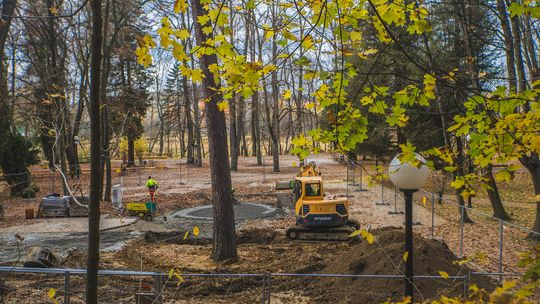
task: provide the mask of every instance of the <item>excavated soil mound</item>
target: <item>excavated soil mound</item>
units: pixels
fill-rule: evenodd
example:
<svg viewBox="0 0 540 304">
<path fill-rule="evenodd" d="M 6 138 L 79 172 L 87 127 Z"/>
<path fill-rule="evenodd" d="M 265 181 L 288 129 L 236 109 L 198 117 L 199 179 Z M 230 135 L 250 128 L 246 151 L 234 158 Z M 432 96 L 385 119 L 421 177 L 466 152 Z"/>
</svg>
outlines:
<svg viewBox="0 0 540 304">
<path fill-rule="evenodd" d="M 405 271 L 404 252 L 404 230 L 390 227 L 372 231 L 377 240 L 371 245 L 364 241 L 338 256 L 318 273 L 337 274 L 398 274 Z M 381 303 L 390 299 L 396 301 L 402 299 L 404 292 L 404 279 L 398 279 L 326 278 L 314 283 L 312 280 L 306 293 L 321 303 Z M 426 239 L 415 235 L 414 240 L 414 269 L 415 275 L 431 275 L 440 276 L 439 271 L 444 271 L 451 276 L 467 275 L 469 269 L 465 266 L 457 265 L 453 262 L 459 260 L 446 244 L 439 241 Z M 415 301 L 431 299 L 441 295 L 454 296 L 461 296 L 463 289 L 463 280 L 445 279 L 441 277 L 436 279 L 416 279 L 414 283 L 419 288 L 415 292 Z M 483 288 L 491 290 L 495 284 L 486 277 L 472 279 L 474 283 Z"/>
</svg>

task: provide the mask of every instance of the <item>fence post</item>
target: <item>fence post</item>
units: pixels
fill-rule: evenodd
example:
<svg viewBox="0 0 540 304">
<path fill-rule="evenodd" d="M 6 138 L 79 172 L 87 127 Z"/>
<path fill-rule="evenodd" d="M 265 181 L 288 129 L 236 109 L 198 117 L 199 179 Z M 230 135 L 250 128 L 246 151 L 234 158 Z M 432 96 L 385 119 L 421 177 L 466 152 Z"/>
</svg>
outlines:
<svg viewBox="0 0 540 304">
<path fill-rule="evenodd" d="M 431 203 L 432 207 L 431 214 L 431 239 L 434 239 L 434 222 L 435 204 L 435 195 L 433 191 L 431 194 Z"/>
<path fill-rule="evenodd" d="M 67 272 L 64 272 L 64 304 L 69 304 L 70 302 L 70 296 L 69 298 L 70 290 L 70 275 L 69 271 L 65 271 Z"/>
<path fill-rule="evenodd" d="M 268 273 L 267 276 L 267 294 L 268 304 L 272 303 L 271 302 L 271 292 L 272 278 L 271 273 Z"/>
<path fill-rule="evenodd" d="M 363 175 L 362 170 L 363 168 L 361 164 L 359 167 L 359 190 L 357 191 L 364 191 L 363 186 Z"/>
<path fill-rule="evenodd" d="M 499 234 L 500 232 L 499 238 L 500 236 L 499 243 L 499 262 L 498 269 L 499 273 L 502 273 L 503 271 L 503 251 L 504 231 L 504 221 L 501 219 L 499 219 L 500 226 L 499 229 Z M 499 278 L 499 280 L 502 284 L 503 278 L 502 274 Z"/>
<path fill-rule="evenodd" d="M 263 183 L 266 183 L 266 174 L 265 165 L 265 161 L 266 160 L 262 159 L 263 173 Z"/>
<path fill-rule="evenodd" d="M 468 272 L 464 279 L 463 294 L 463 298 L 466 299 L 469 297 L 469 287 L 470 283 L 471 273 L 469 270 Z"/>
<path fill-rule="evenodd" d="M 381 181 L 381 205 L 384 205 L 385 201 L 384 200 L 384 186 L 382 178 Z"/>
<path fill-rule="evenodd" d="M 464 206 L 460 205 L 460 212 L 461 216 L 460 221 L 460 245 L 459 254 L 459 258 L 463 258 L 463 239 L 464 221 Z"/>
<path fill-rule="evenodd" d="M 355 173 L 356 167 L 354 163 L 351 163 L 352 171 L 352 186 L 355 187 L 356 185 L 355 177 Z"/>
<path fill-rule="evenodd" d="M 262 304 L 266 304 L 266 276 L 264 273 L 261 278 L 262 278 L 262 287 L 261 298 L 261 302 Z"/>
<path fill-rule="evenodd" d="M 387 205 L 384 200 L 384 188 L 383 181 L 382 178 L 380 182 L 381 186 L 381 200 L 380 202 L 376 202 L 375 205 Z M 389 202 L 388 204 L 390 204 Z"/>
</svg>

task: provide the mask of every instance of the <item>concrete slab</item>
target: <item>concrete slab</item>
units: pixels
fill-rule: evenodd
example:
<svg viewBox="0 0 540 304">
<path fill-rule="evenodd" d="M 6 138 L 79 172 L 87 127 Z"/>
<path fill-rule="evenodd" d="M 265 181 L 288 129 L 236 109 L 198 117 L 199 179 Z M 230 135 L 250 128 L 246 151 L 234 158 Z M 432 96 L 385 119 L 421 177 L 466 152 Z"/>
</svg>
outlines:
<svg viewBox="0 0 540 304">
<path fill-rule="evenodd" d="M 235 220 L 245 220 L 261 218 L 272 217 L 279 215 L 279 210 L 270 206 L 261 204 L 249 203 L 242 203 L 234 205 Z M 183 218 L 205 220 L 212 220 L 213 209 L 212 205 L 201 206 L 192 208 L 184 209 L 174 213 L 172 216 L 178 218 Z"/>
</svg>

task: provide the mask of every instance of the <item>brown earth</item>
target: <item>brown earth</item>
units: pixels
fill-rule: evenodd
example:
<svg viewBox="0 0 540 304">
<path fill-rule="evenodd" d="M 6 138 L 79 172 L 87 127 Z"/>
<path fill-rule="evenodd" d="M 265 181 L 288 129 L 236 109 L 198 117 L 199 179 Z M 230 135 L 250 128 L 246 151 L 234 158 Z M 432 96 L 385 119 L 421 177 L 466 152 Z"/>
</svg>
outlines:
<svg viewBox="0 0 540 304">
<path fill-rule="evenodd" d="M 330 274 L 351 274 L 355 275 L 370 274 L 404 274 L 405 270 L 404 253 L 404 230 L 388 227 L 372 231 L 377 240 L 371 245 L 365 242 L 351 248 L 342 254 L 319 272 Z M 426 239 L 415 234 L 414 241 L 414 275 L 436 276 L 440 278 L 415 279 L 415 299 L 423 301 L 435 298 L 441 295 L 461 297 L 463 291 L 463 279 L 446 279 L 440 276 L 439 271 L 444 271 L 450 276 L 463 276 L 472 270 L 465 266 L 457 265 L 458 259 L 445 243 L 439 241 Z M 403 298 L 404 286 L 404 279 L 372 279 L 340 278 L 323 281 L 310 285 L 310 290 L 314 295 L 321 294 L 316 300 L 327 303 L 330 299 L 336 299 L 335 294 L 342 295 L 336 303 L 381 303 L 387 300 L 398 301 Z M 489 291 L 495 286 L 494 282 L 484 278 L 473 278 L 472 282 Z"/>
<path fill-rule="evenodd" d="M 327 154 L 313 157 L 319 164 L 329 193 L 344 196 L 348 191 L 355 196 L 350 198 L 353 217 L 363 224 L 370 224 L 377 229 L 373 231 L 379 244 L 319 243 L 292 243 L 284 239 L 284 230 L 295 223 L 292 215 L 282 219 L 264 219 L 242 223 L 239 228 L 239 262 L 215 263 L 209 259 L 211 248 L 209 240 L 181 241 L 185 231 L 173 231 L 163 228 L 159 223 L 140 221 L 127 228 L 146 233 L 144 238 L 128 242 L 119 252 L 102 252 L 102 267 L 108 269 L 123 269 L 168 272 L 172 267 L 184 273 L 311 273 L 394 274 L 403 269 L 403 234 L 401 229 L 383 227 L 403 225 L 403 214 L 387 214 L 395 207 L 374 205 L 381 200 L 380 185 L 367 186 L 364 175 L 364 186 L 369 191 L 357 192 L 345 187 L 346 167 L 333 161 Z M 306 279 L 275 277 L 272 283 L 272 303 L 372 303 L 383 302 L 390 296 L 400 299 L 404 285 L 402 280 L 326 279 Z M 151 175 L 157 178 L 160 185 L 158 200 L 163 213 L 210 203 L 210 180 L 208 164 L 201 168 L 190 167 L 175 160 L 164 160 L 159 168 L 144 168 L 139 172 L 129 172 L 127 176 L 114 176 L 114 183 L 124 184 L 124 201 L 145 200 L 147 194 L 139 179 Z M 260 302 L 262 282 L 257 278 L 239 278 L 219 279 L 184 277 L 187 281 L 177 286 L 176 281 L 168 283 L 164 293 L 167 303 L 249 303 Z M 415 237 L 415 262 L 417 273 L 438 275 L 439 269 L 451 275 L 459 275 L 468 273 L 467 267 L 452 264 L 457 258 L 459 223 L 455 206 L 450 204 L 437 205 L 435 221 L 435 237 L 445 239 L 441 242 Z M 292 166 L 293 157 L 282 156 L 280 173 L 271 173 L 271 158 L 266 158 L 266 167 L 254 166 L 254 158 L 240 158 L 240 172 L 232 172 L 233 185 L 240 201 L 261 203 L 275 205 L 274 183 L 278 180 L 289 180 L 298 170 Z M 497 270 L 497 223 L 477 219 L 474 224 L 465 226 L 466 237 L 463 254 L 470 256 L 479 251 L 486 251 L 489 257 L 479 265 L 488 270 Z M 19 303 L 34 303 L 30 299 L 43 298 L 41 302 L 47 302 L 46 294 L 50 286 L 62 291 L 62 278 L 11 275 L 7 285 L 17 289 L 9 295 Z M 133 294 L 139 289 L 141 278 L 116 277 L 102 279 L 102 303 L 133 303 Z M 417 280 L 417 299 L 430 298 L 439 293 L 459 295 L 462 289 L 462 281 L 439 278 L 435 280 Z M 37 206 L 38 200 L 6 200 L 5 219 L 0 221 L 0 229 L 31 222 L 24 219 L 24 209 Z M 505 226 L 505 234 L 517 236 L 505 238 L 505 270 L 512 270 L 518 255 L 530 246 L 521 235 Z M 431 221 L 430 204 L 425 205 L 416 197 L 414 219 L 422 222 L 423 226 L 415 226 L 415 232 L 429 239 Z M 53 187 L 47 174 L 36 174 L 34 180 L 42 190 L 41 195 L 53 191 L 61 191 L 58 177 Z M 72 252 L 67 257 L 65 267 L 84 268 L 86 256 L 83 252 Z M 84 294 L 84 278 L 73 277 L 73 303 L 83 302 L 80 296 Z M 533 208 L 515 201 L 517 211 L 532 214 Z M 384 199 L 393 202 L 394 192 L 387 186 L 384 190 Z M 479 198 L 474 201 L 475 208 L 481 209 L 490 204 Z M 102 212 L 116 215 L 108 203 L 102 203 Z M 493 287 L 489 281 L 479 281 L 480 286 Z M 398 199 L 396 208 L 403 211 L 403 203 Z"/>
</svg>

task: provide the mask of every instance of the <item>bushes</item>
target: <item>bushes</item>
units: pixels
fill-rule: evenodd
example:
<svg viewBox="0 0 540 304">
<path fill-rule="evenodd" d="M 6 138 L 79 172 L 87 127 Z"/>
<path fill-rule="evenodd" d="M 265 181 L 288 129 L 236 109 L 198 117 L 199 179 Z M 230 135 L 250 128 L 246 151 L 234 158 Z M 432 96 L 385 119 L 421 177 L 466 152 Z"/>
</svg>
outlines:
<svg viewBox="0 0 540 304">
<path fill-rule="evenodd" d="M 6 179 L 11 188 L 11 196 L 22 196 L 23 192 L 26 196 L 31 195 L 35 195 L 35 189 L 30 184 L 30 174 L 27 168 L 30 165 L 38 163 L 38 152 L 29 141 L 19 134 L 10 132 L 5 135 L 5 137 L 0 139 L 0 167 L 6 177 Z M 32 188 L 31 190 L 27 188 Z"/>
</svg>

